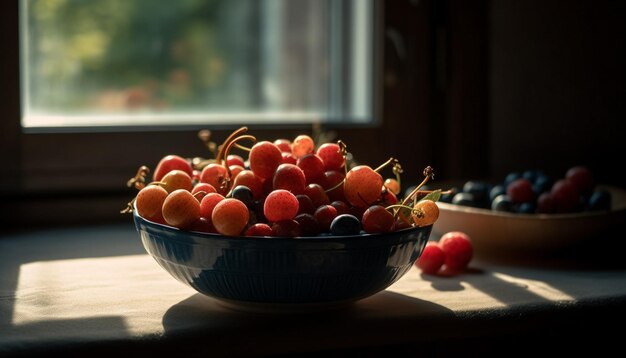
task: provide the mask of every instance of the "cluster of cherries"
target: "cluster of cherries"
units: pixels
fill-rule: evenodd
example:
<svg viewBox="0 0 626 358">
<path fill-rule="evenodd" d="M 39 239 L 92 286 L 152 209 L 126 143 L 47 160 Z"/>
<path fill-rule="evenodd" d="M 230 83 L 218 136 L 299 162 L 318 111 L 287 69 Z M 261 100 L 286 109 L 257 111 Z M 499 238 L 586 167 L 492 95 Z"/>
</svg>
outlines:
<svg viewBox="0 0 626 358">
<path fill-rule="evenodd" d="M 346 160 L 347 152 L 344 142 L 316 144 L 310 136 L 300 135 L 293 140 L 257 141 L 255 137 L 245 134 L 248 128 L 242 127 L 230 135 L 219 148 L 214 159 L 198 161 L 186 159 L 176 155 L 169 155 L 161 159 L 154 172 L 150 183 L 145 182 L 150 170 L 144 165 L 128 184 L 141 190 L 125 211 L 136 210 L 139 215 L 148 220 L 186 230 L 221 234 L 226 236 L 295 237 L 326 235 L 352 235 L 364 233 L 384 233 L 414 226 L 431 226 L 438 218 L 439 210 L 435 202 L 441 194 L 439 190 L 426 192 L 419 189 L 432 177 L 432 168 L 428 167 L 424 170 L 424 181 L 402 201 L 398 201 L 401 167 L 393 157 L 375 170 L 365 164 L 349 168 Z M 384 180 L 379 171 L 391 165 L 396 178 Z M 235 148 L 248 152 L 247 159 L 230 151 Z M 250 149 L 241 142 L 252 142 Z"/>
<path fill-rule="evenodd" d="M 473 248 L 471 240 L 469 236 L 463 232 L 459 231 L 452 231 L 442 235 L 439 241 L 429 241 L 426 245 L 421 255 L 418 259 L 415 264 L 424 274 L 451 276 L 458 274 L 466 270 L 473 256 Z"/>
</svg>

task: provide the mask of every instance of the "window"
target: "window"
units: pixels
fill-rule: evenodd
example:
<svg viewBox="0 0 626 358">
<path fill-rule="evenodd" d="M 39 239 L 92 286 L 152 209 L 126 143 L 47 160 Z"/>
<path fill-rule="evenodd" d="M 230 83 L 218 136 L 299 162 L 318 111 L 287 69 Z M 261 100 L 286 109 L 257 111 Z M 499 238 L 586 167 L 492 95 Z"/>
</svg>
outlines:
<svg viewBox="0 0 626 358">
<path fill-rule="evenodd" d="M 22 73 L 22 126 L 26 129 L 117 126 L 246 124 L 331 122 L 366 123 L 373 121 L 373 23 L 373 0 L 180 0 L 28 0 L 20 2 Z"/>
<path fill-rule="evenodd" d="M 436 137 L 432 136 L 428 102 L 431 77 L 430 1 L 404 2 L 377 0 L 319 0 L 249 1 L 187 0 L 163 2 L 183 13 L 197 4 L 233 12 L 235 8 L 246 9 L 245 14 L 223 16 L 211 26 L 222 26 L 226 18 L 232 18 L 257 31 L 227 31 L 251 46 L 214 40 L 223 48 L 222 61 L 215 61 L 208 68 L 221 68 L 222 94 L 205 83 L 203 100 L 191 97 L 184 103 L 160 105 L 166 98 L 164 88 L 171 72 L 143 68 L 164 65 L 158 61 L 146 61 L 145 66 L 136 67 L 141 81 L 126 73 L 122 76 L 98 74 L 83 65 L 69 68 L 74 75 L 60 80 L 41 79 L 43 59 L 36 43 L 55 32 L 47 29 L 37 41 L 33 33 L 43 28 L 29 24 L 29 15 L 39 3 L 54 6 L 75 6 L 129 7 L 136 3 L 150 3 L 139 11 L 151 15 L 143 20 L 162 27 L 155 17 L 168 18 L 169 12 L 156 17 L 156 1 L 141 0 L 123 1 L 26 0 L 22 1 L 0 1 L 0 79 L 0 96 L 3 108 L 0 129 L 0 208 L 6 214 L 3 219 L 14 224 L 94 222 L 100 219 L 128 221 L 118 214 L 120 203 L 126 203 L 134 193 L 124 185 L 141 164 L 153 167 L 163 155 L 176 154 L 186 157 L 202 156 L 206 149 L 196 136 L 198 129 L 211 129 L 215 143 L 220 143 L 236 128 L 246 124 L 260 141 L 294 137 L 301 133 L 311 134 L 312 122 L 322 120 L 322 129 L 336 133 L 360 162 L 377 165 L 393 155 L 399 158 L 406 172 L 418 173 L 431 161 L 427 159 Z M 106 41 L 84 29 L 97 24 L 103 26 L 116 11 L 96 12 L 96 23 L 90 24 L 84 10 L 64 17 L 65 34 L 79 42 Z M 128 90 L 154 83 L 146 74 L 157 78 L 158 88 L 148 102 L 129 102 Z M 298 64 L 303 76 L 295 76 L 285 65 L 293 46 L 302 48 L 303 59 Z M 96 110 L 90 106 L 102 91 L 108 94 L 126 93 L 125 102 L 112 95 L 114 105 Z M 180 75 L 180 65 L 172 66 L 174 82 L 196 81 L 191 75 Z M 135 40 L 131 49 L 150 48 L 172 49 L 152 39 L 150 47 Z M 94 60 L 100 49 L 82 49 L 81 56 Z M 277 97 L 276 84 L 288 83 L 287 93 Z M 265 43 L 280 46 L 278 51 L 260 51 Z M 62 57 L 71 55 L 54 47 L 48 51 Z M 318 45 L 312 48 L 303 46 L 304 39 Z M 231 71 L 235 62 L 246 71 Z M 307 57 L 326 61 L 324 67 Z M 269 13 L 282 20 L 268 20 Z M 220 98 L 207 99 L 207 92 Z M 171 62 L 173 57 L 156 57 Z"/>
</svg>

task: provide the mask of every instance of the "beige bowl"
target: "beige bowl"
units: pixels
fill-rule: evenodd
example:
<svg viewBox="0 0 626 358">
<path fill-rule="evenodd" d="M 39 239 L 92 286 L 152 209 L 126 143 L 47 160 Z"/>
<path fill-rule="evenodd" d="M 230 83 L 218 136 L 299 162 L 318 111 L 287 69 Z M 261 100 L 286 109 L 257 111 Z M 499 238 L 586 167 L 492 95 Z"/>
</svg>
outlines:
<svg viewBox="0 0 626 358">
<path fill-rule="evenodd" d="M 433 235 L 438 236 L 450 231 L 463 231 L 471 237 L 475 251 L 479 255 L 507 254 L 552 253 L 558 250 L 581 244 L 594 238 L 605 236 L 622 228 L 626 222 L 626 191 L 615 187 L 603 186 L 601 188 L 610 192 L 612 196 L 612 210 L 602 212 L 588 212 L 564 214 L 524 214 L 506 213 L 439 202 L 440 214 L 439 218 L 433 227 Z"/>
</svg>

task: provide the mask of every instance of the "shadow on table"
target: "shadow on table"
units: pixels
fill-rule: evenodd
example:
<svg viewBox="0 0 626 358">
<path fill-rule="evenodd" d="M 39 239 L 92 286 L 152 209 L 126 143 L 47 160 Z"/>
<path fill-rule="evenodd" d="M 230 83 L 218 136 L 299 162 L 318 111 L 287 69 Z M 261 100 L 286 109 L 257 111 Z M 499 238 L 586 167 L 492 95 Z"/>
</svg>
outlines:
<svg viewBox="0 0 626 358">
<path fill-rule="evenodd" d="M 305 310 L 295 313 L 292 309 L 288 313 L 278 311 L 246 312 L 228 308 L 216 300 L 197 293 L 171 307 L 165 314 L 162 321 L 165 334 L 178 347 L 193 355 L 239 355 L 243 356 L 256 355 L 299 354 L 306 352 L 332 352 L 359 347 L 376 347 L 414 342 L 420 338 L 415 322 L 419 321 L 425 329 L 433 330 L 437 326 L 444 330 L 446 323 L 454 319 L 455 315 L 451 310 L 431 302 L 388 291 L 383 291 L 375 295 L 342 307 L 332 306 L 327 310 L 316 309 L 310 313 Z"/>
</svg>

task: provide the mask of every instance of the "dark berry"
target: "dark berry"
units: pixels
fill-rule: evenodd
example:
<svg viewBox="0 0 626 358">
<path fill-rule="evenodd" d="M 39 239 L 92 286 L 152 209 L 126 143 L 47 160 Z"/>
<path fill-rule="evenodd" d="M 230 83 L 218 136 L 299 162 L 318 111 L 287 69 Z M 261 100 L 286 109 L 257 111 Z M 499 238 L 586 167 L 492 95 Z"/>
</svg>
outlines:
<svg viewBox="0 0 626 358">
<path fill-rule="evenodd" d="M 319 235 L 320 231 L 319 223 L 318 222 L 313 215 L 307 213 L 303 213 L 298 215 L 293 219 L 300 224 L 301 231 L 303 236 L 315 236 Z"/>
<path fill-rule="evenodd" d="M 528 214 L 532 214 L 536 212 L 536 205 L 532 202 L 525 202 L 518 205 L 517 210 L 518 213 Z"/>
<path fill-rule="evenodd" d="M 550 190 L 552 183 L 550 177 L 544 174 L 543 175 L 539 174 L 533 183 L 533 189 L 535 193 L 537 196 L 541 194 Z"/>
<path fill-rule="evenodd" d="M 488 200 L 489 194 L 489 188 L 487 184 L 483 182 L 479 181 L 469 181 L 464 184 L 463 188 L 463 192 L 472 194 L 476 202 L 480 203 L 484 203 Z"/>
<path fill-rule="evenodd" d="M 239 200 L 245 204 L 248 208 L 254 208 L 254 203 L 253 194 L 251 190 L 246 186 L 242 185 L 237 185 L 232 191 L 232 197 Z"/>
<path fill-rule="evenodd" d="M 508 212 L 515 212 L 514 205 L 506 194 L 502 194 L 500 195 L 499 195 L 493 200 L 491 205 L 491 209 L 495 211 Z"/>
<path fill-rule="evenodd" d="M 361 224 L 358 218 L 350 214 L 343 214 L 336 217 L 332 222 L 330 226 L 331 233 L 338 236 L 349 235 L 355 235 L 360 233 L 361 229 Z"/>
<path fill-rule="evenodd" d="M 496 185 L 490 190 L 489 197 L 490 201 L 494 202 L 493 201 L 494 199 L 500 195 L 506 194 L 506 191 L 504 186 L 502 185 Z"/>
<path fill-rule="evenodd" d="M 594 191 L 591 195 L 588 202 L 588 206 L 589 210 L 594 211 L 606 211 L 611 209 L 611 194 L 605 191 Z"/>
<path fill-rule="evenodd" d="M 474 207 L 478 207 L 479 205 L 474 198 L 473 194 L 462 192 L 455 194 L 453 198 L 452 199 L 452 204 Z"/>
<path fill-rule="evenodd" d="M 456 194 L 462 191 L 461 190 L 459 187 L 452 187 L 449 191 L 451 192 L 448 194 L 442 194 L 439 200 L 440 202 L 451 203 L 455 194 Z"/>
<path fill-rule="evenodd" d="M 510 172 L 505 178 L 504 182 L 504 186 L 505 188 L 514 181 L 523 177 L 522 176 L 519 172 Z"/>
<path fill-rule="evenodd" d="M 526 179 L 532 183 L 541 175 L 544 174 L 539 170 L 527 170 L 523 172 L 521 177 L 525 179 Z"/>
</svg>

